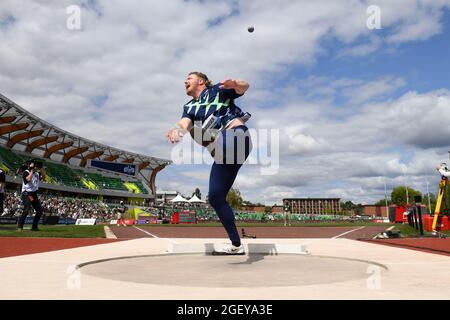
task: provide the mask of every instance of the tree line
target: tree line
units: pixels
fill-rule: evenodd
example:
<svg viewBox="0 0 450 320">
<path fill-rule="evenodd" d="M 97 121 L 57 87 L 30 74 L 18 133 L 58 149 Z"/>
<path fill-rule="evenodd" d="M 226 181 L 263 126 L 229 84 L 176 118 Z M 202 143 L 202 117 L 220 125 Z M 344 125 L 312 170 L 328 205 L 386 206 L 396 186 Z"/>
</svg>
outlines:
<svg viewBox="0 0 450 320">
<path fill-rule="evenodd" d="M 402 206 L 408 204 L 414 204 L 417 196 L 421 196 L 421 203 L 427 206 L 430 201 L 432 213 L 434 211 L 436 203 L 436 196 L 432 193 L 430 193 L 430 198 L 428 201 L 428 194 L 423 195 L 420 191 L 404 186 L 394 187 L 391 193 L 390 198 L 386 199 L 381 199 L 373 204 L 385 207 L 387 199 L 387 205 L 397 205 Z M 241 193 L 238 189 L 232 188 L 229 192 L 226 199 L 230 206 L 235 209 L 238 209 L 245 205 L 250 206 L 264 206 L 262 203 L 251 203 L 253 202 L 243 200 Z M 346 201 L 341 203 L 341 208 L 343 213 L 352 211 L 358 214 L 362 214 L 363 208 L 363 204 L 356 204 L 351 201 Z M 196 188 L 193 194 L 197 195 L 201 200 L 201 194 L 199 188 Z M 271 207 L 266 206 L 266 212 L 270 212 Z"/>
</svg>

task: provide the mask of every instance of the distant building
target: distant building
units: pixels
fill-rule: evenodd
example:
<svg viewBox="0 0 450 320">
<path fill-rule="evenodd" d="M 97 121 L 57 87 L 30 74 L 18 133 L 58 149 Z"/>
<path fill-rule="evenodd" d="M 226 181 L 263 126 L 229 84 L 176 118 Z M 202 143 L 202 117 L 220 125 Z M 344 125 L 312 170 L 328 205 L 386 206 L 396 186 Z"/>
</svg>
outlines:
<svg viewBox="0 0 450 320">
<path fill-rule="evenodd" d="M 273 214 L 278 213 L 283 213 L 284 211 L 284 209 L 282 205 L 274 205 L 273 207 L 272 205 L 271 211 Z"/>
<path fill-rule="evenodd" d="M 296 214 L 338 214 L 341 210 L 340 202 L 340 198 L 284 198 L 283 201 L 283 206 L 290 206 L 290 212 Z"/>
<path fill-rule="evenodd" d="M 179 192 L 175 191 L 157 190 L 156 195 L 156 204 L 163 204 L 170 203 L 170 200 L 174 199 L 178 194 L 178 193 Z"/>
<path fill-rule="evenodd" d="M 362 208 L 362 214 L 363 216 L 382 217 L 388 217 L 388 213 L 385 205 L 363 205 Z"/>
<path fill-rule="evenodd" d="M 242 211 L 253 212 L 260 212 L 264 213 L 265 211 L 265 206 L 261 206 L 255 205 L 256 206 L 250 205 L 242 205 L 241 208 Z"/>
</svg>

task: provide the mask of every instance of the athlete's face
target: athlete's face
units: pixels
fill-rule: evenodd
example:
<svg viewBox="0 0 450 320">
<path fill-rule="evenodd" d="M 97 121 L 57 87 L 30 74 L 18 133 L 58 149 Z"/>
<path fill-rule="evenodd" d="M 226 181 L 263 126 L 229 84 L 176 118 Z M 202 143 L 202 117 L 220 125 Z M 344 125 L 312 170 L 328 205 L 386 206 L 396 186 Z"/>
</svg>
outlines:
<svg viewBox="0 0 450 320">
<path fill-rule="evenodd" d="M 189 96 L 191 96 L 195 97 L 197 92 L 198 92 L 199 88 L 204 82 L 204 80 L 194 74 L 189 74 L 184 83 L 185 85 L 186 94 Z"/>
</svg>

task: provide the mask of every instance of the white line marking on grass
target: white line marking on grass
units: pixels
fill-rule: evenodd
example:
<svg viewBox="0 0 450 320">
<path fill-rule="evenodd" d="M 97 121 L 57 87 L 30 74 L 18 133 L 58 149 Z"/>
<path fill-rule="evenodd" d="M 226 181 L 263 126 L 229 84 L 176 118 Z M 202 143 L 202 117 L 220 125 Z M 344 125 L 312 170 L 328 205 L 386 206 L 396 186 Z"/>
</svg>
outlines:
<svg viewBox="0 0 450 320">
<path fill-rule="evenodd" d="M 107 239 L 117 239 L 117 237 L 108 226 L 104 226 L 104 231 Z"/>
<path fill-rule="evenodd" d="M 360 230 L 366 227 L 364 226 L 354 229 L 351 230 L 338 235 L 331 238 L 331 239 L 335 239 L 350 233 L 355 231 Z"/>
<path fill-rule="evenodd" d="M 132 226 L 135 228 L 144 233 L 149 235 L 154 238 L 159 238 L 159 237 L 147 231 L 135 226 Z M 160 238 L 166 240 L 174 244 L 177 244 L 177 242 L 171 239 L 167 238 Z"/>
</svg>

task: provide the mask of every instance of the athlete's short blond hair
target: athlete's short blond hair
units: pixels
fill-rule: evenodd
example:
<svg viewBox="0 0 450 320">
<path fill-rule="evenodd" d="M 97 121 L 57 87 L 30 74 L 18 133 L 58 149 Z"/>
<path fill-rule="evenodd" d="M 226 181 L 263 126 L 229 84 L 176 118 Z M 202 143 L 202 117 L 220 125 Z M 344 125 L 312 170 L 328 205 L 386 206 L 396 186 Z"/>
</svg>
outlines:
<svg viewBox="0 0 450 320">
<path fill-rule="evenodd" d="M 208 78 L 205 74 L 200 72 L 194 71 L 187 74 L 189 75 L 193 74 L 204 80 L 206 86 L 208 87 L 212 85 L 211 81 Z"/>
</svg>

